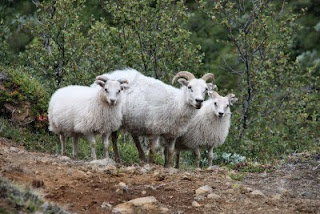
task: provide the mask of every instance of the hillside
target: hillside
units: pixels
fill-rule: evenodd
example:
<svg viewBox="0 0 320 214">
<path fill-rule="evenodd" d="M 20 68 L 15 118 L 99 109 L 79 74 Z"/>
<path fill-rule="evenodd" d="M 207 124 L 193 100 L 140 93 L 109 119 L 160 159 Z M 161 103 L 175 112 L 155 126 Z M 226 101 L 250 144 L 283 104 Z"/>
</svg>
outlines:
<svg viewBox="0 0 320 214">
<path fill-rule="evenodd" d="M 95 163 L 80 161 L 74 161 L 67 157 L 26 151 L 16 143 L 3 138 L 0 138 L 0 173 L 1 177 L 26 188 L 31 188 L 33 193 L 40 196 L 44 201 L 55 204 L 70 213 L 190 213 L 319 213 L 320 207 L 320 155 L 301 154 L 291 157 L 287 163 L 277 167 L 269 173 L 247 173 L 242 175 L 235 171 L 217 167 L 211 170 L 168 170 L 158 166 L 149 165 L 124 167 L 112 165 L 112 161 L 107 165 L 102 161 Z M 15 212 L 24 208 L 6 198 L 4 194 L 0 194 L 0 208 Z M 142 197 L 148 197 L 128 202 L 127 201 Z M 25 212 L 29 211 L 25 208 Z"/>
</svg>

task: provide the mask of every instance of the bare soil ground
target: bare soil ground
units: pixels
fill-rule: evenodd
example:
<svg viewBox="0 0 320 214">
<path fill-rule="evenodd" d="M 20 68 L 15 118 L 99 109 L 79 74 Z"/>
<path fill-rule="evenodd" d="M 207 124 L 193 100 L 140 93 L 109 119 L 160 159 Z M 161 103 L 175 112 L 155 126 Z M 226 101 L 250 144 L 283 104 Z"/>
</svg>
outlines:
<svg viewBox="0 0 320 214">
<path fill-rule="evenodd" d="M 22 147 L 0 137 L 0 176 L 18 184 L 33 188 L 46 200 L 54 203 L 72 213 L 111 213 L 114 206 L 132 199 L 148 196 L 153 196 L 163 205 L 169 209 L 168 213 L 320 213 L 320 156 L 311 156 L 303 161 L 297 157 L 270 173 L 247 173 L 242 181 L 231 180 L 230 176 L 231 170 L 220 168 L 200 171 L 170 170 L 165 169 L 160 166 L 143 166 L 121 167 L 97 166 L 81 161 L 74 161 L 66 157 L 25 151 Z M 195 190 L 204 185 L 210 185 L 217 196 L 210 198 L 196 195 Z M 12 209 L 0 197 L 0 206 Z M 127 188 L 119 189 L 119 182 L 125 183 Z M 197 201 L 199 205 L 192 205 L 192 201 Z M 104 206 L 107 202 L 113 207 Z"/>
</svg>

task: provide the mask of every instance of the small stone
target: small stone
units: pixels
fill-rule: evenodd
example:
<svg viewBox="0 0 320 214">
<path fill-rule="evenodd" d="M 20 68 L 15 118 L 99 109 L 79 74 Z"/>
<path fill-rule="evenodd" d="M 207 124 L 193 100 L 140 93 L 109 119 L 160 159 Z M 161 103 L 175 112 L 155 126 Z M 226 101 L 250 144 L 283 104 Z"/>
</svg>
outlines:
<svg viewBox="0 0 320 214">
<path fill-rule="evenodd" d="M 160 171 L 159 170 L 155 170 L 153 173 L 154 178 L 155 177 L 159 175 L 160 173 Z"/>
<path fill-rule="evenodd" d="M 19 149 L 15 147 L 11 147 L 9 148 L 10 152 L 18 152 L 19 150 Z"/>
<path fill-rule="evenodd" d="M 196 201 L 201 201 L 205 199 L 205 196 L 201 195 L 197 195 L 194 199 Z"/>
<path fill-rule="evenodd" d="M 218 166 L 214 165 L 209 167 L 205 170 L 209 171 L 213 171 L 220 170 L 222 169 Z"/>
<path fill-rule="evenodd" d="M 233 179 L 228 175 L 226 175 L 225 178 L 230 181 Z M 227 183 L 228 183 L 228 182 L 227 181 Z"/>
<path fill-rule="evenodd" d="M 281 194 L 274 194 L 276 195 L 272 195 L 272 200 L 280 200 L 281 198 Z"/>
<path fill-rule="evenodd" d="M 199 188 L 195 191 L 196 195 L 208 194 L 213 192 L 213 190 L 211 186 L 207 185 L 203 186 Z"/>
<path fill-rule="evenodd" d="M 158 213 L 163 213 L 168 212 L 168 209 L 160 204 L 156 199 L 154 196 L 151 196 L 147 197 L 137 198 L 124 203 L 120 204 L 113 208 L 112 213 L 126 214 L 131 213 L 153 213 L 151 212 Z"/>
<path fill-rule="evenodd" d="M 114 165 L 112 166 L 116 165 L 115 161 L 110 158 L 106 158 L 104 159 L 98 160 L 94 160 L 90 162 L 91 165 L 95 165 L 100 167 L 110 165 Z"/>
<path fill-rule="evenodd" d="M 151 196 L 147 197 L 137 198 L 130 201 L 129 202 L 136 206 L 140 206 L 144 204 L 147 204 L 154 203 L 158 202 L 154 196 Z"/>
<path fill-rule="evenodd" d="M 128 187 L 124 182 L 121 182 L 115 186 L 119 188 L 116 189 L 116 193 L 124 193 L 128 192 L 129 188 Z"/>
<path fill-rule="evenodd" d="M 212 193 L 208 195 L 207 198 L 212 199 L 217 199 L 222 198 L 220 196 L 214 193 Z"/>
<path fill-rule="evenodd" d="M 60 156 L 59 158 L 62 162 L 71 161 L 71 159 L 69 157 L 65 156 Z"/>
<path fill-rule="evenodd" d="M 282 187 L 278 187 L 277 189 L 280 193 L 284 194 L 288 192 L 288 189 L 286 189 Z"/>
<path fill-rule="evenodd" d="M 136 168 L 137 167 L 131 166 L 129 166 L 127 167 L 123 170 L 129 173 L 131 173 L 135 172 Z"/>
<path fill-rule="evenodd" d="M 259 190 L 255 190 L 251 192 L 252 195 L 257 196 L 264 197 L 265 196 L 264 193 L 263 193 Z"/>
<path fill-rule="evenodd" d="M 166 172 L 169 174 L 175 174 L 179 172 L 179 170 L 175 168 L 169 167 L 171 168 L 166 169 Z"/>
<path fill-rule="evenodd" d="M 201 207 L 201 206 L 197 201 L 193 201 L 192 204 L 193 207 Z"/>
<path fill-rule="evenodd" d="M 144 190 L 140 193 L 143 195 L 146 195 L 147 192 Z"/>
<path fill-rule="evenodd" d="M 224 192 L 230 194 L 234 193 L 234 189 L 229 189 Z"/>
<path fill-rule="evenodd" d="M 127 186 L 124 182 L 120 182 L 118 185 L 119 187 L 123 187 Z"/>
<path fill-rule="evenodd" d="M 249 192 L 252 192 L 254 190 L 252 188 L 248 187 L 245 189 Z"/>
<path fill-rule="evenodd" d="M 101 206 L 102 209 L 111 209 L 112 207 L 112 205 L 111 204 L 107 202 L 103 202 Z"/>
<path fill-rule="evenodd" d="M 169 211 L 169 209 L 165 207 L 161 207 L 160 209 L 160 213 L 168 213 Z"/>
</svg>

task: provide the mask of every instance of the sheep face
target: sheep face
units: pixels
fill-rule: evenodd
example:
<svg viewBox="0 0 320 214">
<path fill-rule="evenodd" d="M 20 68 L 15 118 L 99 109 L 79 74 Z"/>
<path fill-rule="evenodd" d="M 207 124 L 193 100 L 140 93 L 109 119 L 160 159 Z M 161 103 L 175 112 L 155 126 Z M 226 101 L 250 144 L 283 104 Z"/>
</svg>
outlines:
<svg viewBox="0 0 320 214">
<path fill-rule="evenodd" d="M 127 80 L 109 80 L 106 78 L 105 77 L 101 78 L 101 76 L 98 76 L 96 79 L 96 84 L 98 84 L 104 91 L 102 95 L 102 98 L 110 105 L 116 105 L 117 103 L 121 98 L 122 91 L 128 88 Z"/>
<path fill-rule="evenodd" d="M 208 91 L 209 90 L 213 90 L 214 87 L 212 83 L 207 83 L 202 79 L 193 79 L 189 80 L 189 81 L 182 78 L 177 81 L 183 86 L 186 86 L 187 88 L 186 99 L 187 103 L 196 108 L 196 109 L 200 109 L 202 106 L 205 96 Z"/>
<path fill-rule="evenodd" d="M 217 92 L 213 91 L 211 91 L 208 93 L 211 98 L 212 98 L 213 109 L 213 113 L 218 117 L 221 118 L 228 114 L 230 114 L 230 109 L 229 107 L 234 104 L 237 100 L 237 99 L 234 94 L 230 94 L 224 97 L 220 96 Z"/>
</svg>

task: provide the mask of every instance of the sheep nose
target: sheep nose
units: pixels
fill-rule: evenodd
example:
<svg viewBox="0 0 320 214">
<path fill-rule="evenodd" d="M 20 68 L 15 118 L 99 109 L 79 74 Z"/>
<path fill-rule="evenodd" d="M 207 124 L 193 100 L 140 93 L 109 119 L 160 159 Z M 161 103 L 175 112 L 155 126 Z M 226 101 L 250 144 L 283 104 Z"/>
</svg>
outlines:
<svg viewBox="0 0 320 214">
<path fill-rule="evenodd" d="M 117 99 L 110 99 L 111 104 L 114 104 L 116 100 Z"/>
<path fill-rule="evenodd" d="M 219 112 L 219 117 L 221 117 L 225 114 L 223 112 Z"/>
<path fill-rule="evenodd" d="M 203 99 L 196 99 L 195 98 L 196 102 L 201 103 L 203 102 Z"/>
</svg>

